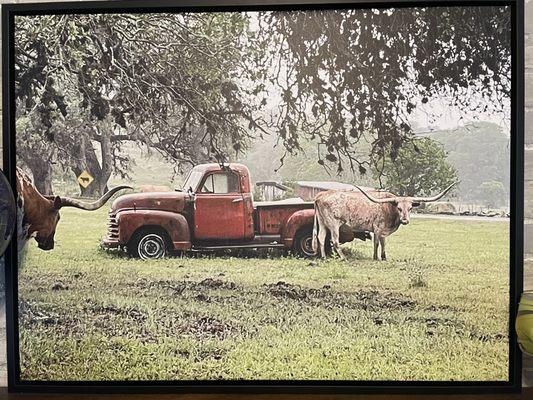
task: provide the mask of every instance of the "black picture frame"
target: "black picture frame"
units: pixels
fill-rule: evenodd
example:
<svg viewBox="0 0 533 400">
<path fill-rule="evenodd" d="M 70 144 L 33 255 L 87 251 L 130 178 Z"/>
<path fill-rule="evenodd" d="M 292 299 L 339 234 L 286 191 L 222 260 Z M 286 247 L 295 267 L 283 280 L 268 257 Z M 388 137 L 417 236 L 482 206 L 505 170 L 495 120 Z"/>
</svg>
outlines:
<svg viewBox="0 0 533 400">
<path fill-rule="evenodd" d="M 18 4 L 2 4 L 3 102 L 3 169 L 15 193 L 16 190 L 15 169 L 16 161 L 15 140 L 14 29 L 14 16 L 21 15 L 80 13 L 98 13 L 214 11 L 295 10 L 345 8 L 502 5 L 511 6 L 512 13 L 511 179 L 510 255 L 509 332 L 509 380 L 505 382 L 359 381 L 178 381 L 109 381 L 101 382 L 65 381 L 59 382 L 21 381 L 19 365 L 18 318 L 17 244 L 15 237 L 5 255 L 8 379 L 9 392 L 73 392 L 96 393 L 165 393 L 188 392 L 335 393 L 457 393 L 477 393 L 516 392 L 521 390 L 521 355 L 518 348 L 514 327 L 519 298 L 523 288 L 524 128 L 524 0 L 497 1 L 493 0 L 463 1 L 353 0 L 187 0 L 123 1 L 113 1 Z"/>
</svg>

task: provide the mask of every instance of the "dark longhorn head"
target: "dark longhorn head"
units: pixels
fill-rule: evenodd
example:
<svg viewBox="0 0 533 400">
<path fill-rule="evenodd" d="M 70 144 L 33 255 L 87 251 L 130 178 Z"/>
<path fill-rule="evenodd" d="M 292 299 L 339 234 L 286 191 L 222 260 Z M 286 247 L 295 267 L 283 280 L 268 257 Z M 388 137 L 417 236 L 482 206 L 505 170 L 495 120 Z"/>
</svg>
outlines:
<svg viewBox="0 0 533 400">
<path fill-rule="evenodd" d="M 372 202 L 380 204 L 390 204 L 396 207 L 400 219 L 400 223 L 403 225 L 409 224 L 410 218 L 410 212 L 413 207 L 418 207 L 422 203 L 437 201 L 450 191 L 450 189 L 459 182 L 455 182 L 450 185 L 442 192 L 432 197 L 404 197 L 396 196 L 381 198 L 376 198 L 366 192 L 358 186 L 355 187 Z"/>
<path fill-rule="evenodd" d="M 39 221 L 29 221 L 36 233 L 35 239 L 40 249 L 45 250 L 50 250 L 54 248 L 54 238 L 57 225 L 60 219 L 59 210 L 63 207 L 73 207 L 85 210 L 92 211 L 99 209 L 117 192 L 124 189 L 133 189 L 128 186 L 118 186 L 108 191 L 100 198 L 94 202 L 89 203 L 74 198 L 55 196 L 44 196 L 47 202 L 40 211 Z"/>
</svg>

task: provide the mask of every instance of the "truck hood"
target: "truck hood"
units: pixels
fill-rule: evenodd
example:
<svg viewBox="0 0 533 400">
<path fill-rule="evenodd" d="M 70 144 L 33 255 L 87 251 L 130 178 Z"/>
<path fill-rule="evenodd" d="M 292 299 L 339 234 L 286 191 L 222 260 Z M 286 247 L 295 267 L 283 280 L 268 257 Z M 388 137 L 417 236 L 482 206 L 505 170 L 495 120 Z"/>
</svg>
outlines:
<svg viewBox="0 0 533 400">
<path fill-rule="evenodd" d="M 116 212 L 125 209 L 152 209 L 161 211 L 176 212 L 181 212 L 184 208 L 187 201 L 191 198 L 188 194 L 180 192 L 150 192 L 148 193 L 137 193 L 124 195 L 117 198 L 112 205 L 111 210 Z"/>
</svg>

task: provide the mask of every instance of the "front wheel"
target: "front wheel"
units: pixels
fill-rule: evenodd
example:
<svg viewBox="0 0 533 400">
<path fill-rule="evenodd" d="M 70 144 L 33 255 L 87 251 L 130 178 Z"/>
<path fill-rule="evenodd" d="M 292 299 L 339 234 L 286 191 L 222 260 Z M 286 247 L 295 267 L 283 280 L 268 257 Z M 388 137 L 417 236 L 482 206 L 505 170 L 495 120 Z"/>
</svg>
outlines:
<svg viewBox="0 0 533 400">
<path fill-rule="evenodd" d="M 167 242 L 164 235 L 159 232 L 140 231 L 135 236 L 128 245 L 128 251 L 131 256 L 142 259 L 157 259 L 164 258 L 167 254 Z"/>
</svg>

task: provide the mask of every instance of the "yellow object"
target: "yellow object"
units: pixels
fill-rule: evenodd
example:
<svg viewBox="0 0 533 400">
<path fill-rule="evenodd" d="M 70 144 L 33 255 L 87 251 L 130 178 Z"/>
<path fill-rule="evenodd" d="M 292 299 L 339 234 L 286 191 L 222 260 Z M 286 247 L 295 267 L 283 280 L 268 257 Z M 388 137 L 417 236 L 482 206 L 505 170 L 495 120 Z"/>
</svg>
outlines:
<svg viewBox="0 0 533 400">
<path fill-rule="evenodd" d="M 521 297 L 515 327 L 517 334 L 519 346 L 523 352 L 533 357 L 533 292 L 524 292 Z"/>
<path fill-rule="evenodd" d="M 85 169 L 77 178 L 78 183 L 84 188 L 86 188 L 91 184 L 94 179 Z"/>
</svg>

